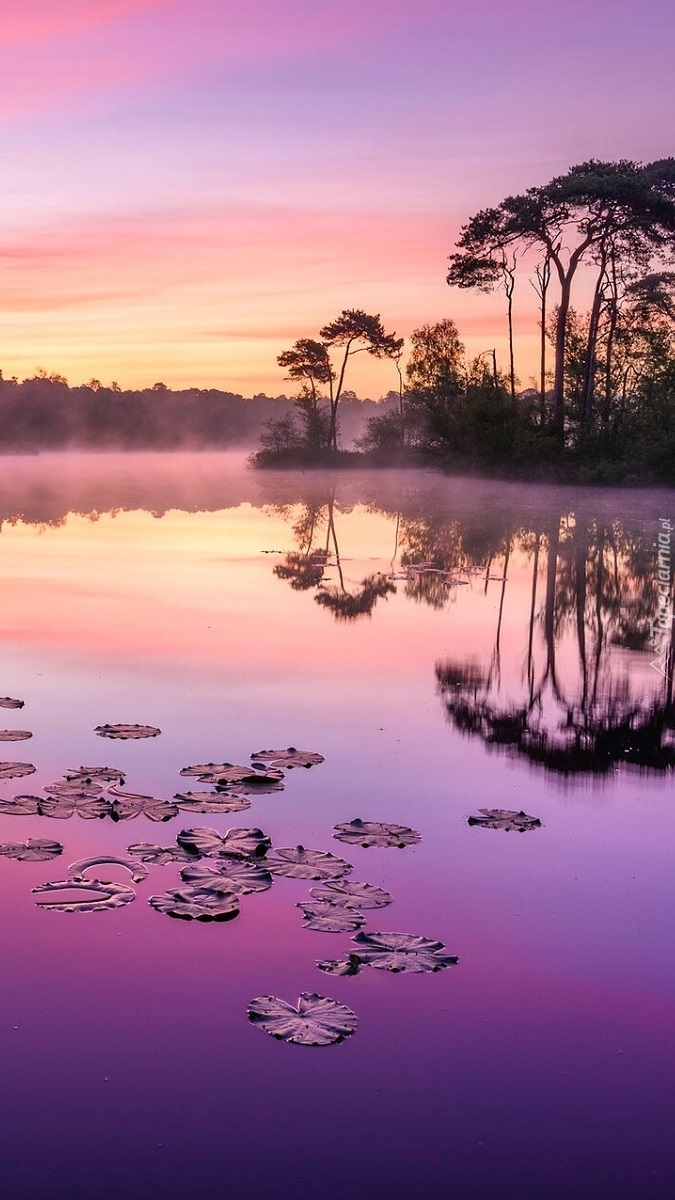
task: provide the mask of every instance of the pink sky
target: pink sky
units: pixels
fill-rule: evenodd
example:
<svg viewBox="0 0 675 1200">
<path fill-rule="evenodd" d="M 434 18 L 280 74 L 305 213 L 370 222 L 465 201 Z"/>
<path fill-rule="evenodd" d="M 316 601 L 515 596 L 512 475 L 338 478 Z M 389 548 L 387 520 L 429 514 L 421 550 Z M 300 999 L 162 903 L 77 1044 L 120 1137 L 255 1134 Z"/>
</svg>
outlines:
<svg viewBox="0 0 675 1200">
<path fill-rule="evenodd" d="M 0 106 L 5 178 L 0 246 L 0 313 L 3 374 L 23 377 L 41 366 L 81 383 L 93 376 L 132 388 L 157 381 L 277 393 L 287 388 L 275 357 L 297 337 L 312 336 L 345 306 L 380 312 L 386 327 L 408 337 L 416 325 L 453 316 L 471 354 L 496 345 L 505 366 L 502 300 L 452 291 L 445 284 L 446 261 L 461 225 L 473 212 L 590 157 L 652 159 L 673 153 L 670 61 L 675 15 L 665 0 L 553 4 L 409 0 L 248 0 L 62 0 L 9 0 L 0 33 L 4 83 Z M 536 355 L 534 294 L 524 281 L 517 296 L 518 367 L 523 385 L 534 374 Z M 381 395 L 397 383 L 391 363 L 365 363 L 351 381 L 362 394 Z"/>
</svg>

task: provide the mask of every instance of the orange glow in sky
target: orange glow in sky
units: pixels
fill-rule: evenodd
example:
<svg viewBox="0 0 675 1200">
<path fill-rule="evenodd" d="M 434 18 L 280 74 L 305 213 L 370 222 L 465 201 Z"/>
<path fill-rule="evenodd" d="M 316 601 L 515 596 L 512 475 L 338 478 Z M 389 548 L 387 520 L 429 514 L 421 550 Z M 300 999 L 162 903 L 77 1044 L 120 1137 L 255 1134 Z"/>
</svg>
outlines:
<svg viewBox="0 0 675 1200">
<path fill-rule="evenodd" d="M 56 6 L 44 0 L 11 0 L 3 13 L 4 84 L 0 111 L 6 172 L 0 235 L 0 313 L 3 375 L 24 378 L 41 366 L 78 384 L 93 377 L 131 389 L 163 381 L 172 387 L 213 386 L 250 394 L 289 391 L 275 358 L 298 337 L 314 335 L 346 306 L 380 313 L 387 329 L 407 338 L 422 323 L 453 317 L 471 355 L 496 347 L 502 368 L 507 362 L 503 297 L 451 291 L 445 283 L 447 261 L 462 223 L 476 211 L 591 157 L 651 160 L 672 153 L 670 107 L 660 82 L 668 77 L 673 8 L 662 0 L 646 0 L 639 11 L 604 0 L 593 6 L 571 0 L 562 22 L 558 5 L 479 3 L 343 1 L 318 7 L 307 0 L 257 0 L 244 6 L 229 0 L 67 0 Z M 516 294 L 516 357 L 520 383 L 526 387 L 538 370 L 535 296 L 524 278 Z M 398 385 L 394 367 L 363 355 L 347 384 L 363 395 L 379 396 Z M 552 87 L 560 63 L 575 63 L 574 87 L 565 73 Z"/>
</svg>

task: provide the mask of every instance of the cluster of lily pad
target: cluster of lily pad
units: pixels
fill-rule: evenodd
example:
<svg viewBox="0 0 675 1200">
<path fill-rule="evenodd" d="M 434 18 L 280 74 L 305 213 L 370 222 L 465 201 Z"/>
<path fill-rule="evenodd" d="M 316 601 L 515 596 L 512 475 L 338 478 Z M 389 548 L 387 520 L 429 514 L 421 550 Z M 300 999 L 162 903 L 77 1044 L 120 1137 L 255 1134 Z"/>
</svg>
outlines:
<svg viewBox="0 0 675 1200">
<path fill-rule="evenodd" d="M 272 847 L 270 837 L 259 828 L 231 828 L 225 833 L 201 826 L 180 830 L 173 845 L 163 846 L 140 841 L 129 846 L 127 855 L 100 855 L 71 864 L 64 879 L 43 883 L 32 889 L 41 908 L 65 913 L 103 911 L 127 905 L 136 898 L 132 885 L 108 880 L 102 868 L 114 864 L 128 869 L 134 883 L 141 883 L 150 867 L 178 863 L 181 884 L 149 897 L 152 909 L 176 919 L 223 923 L 239 916 L 242 897 L 267 891 L 277 877 L 312 881 L 308 900 L 299 902 L 305 930 L 355 934 L 341 958 L 316 962 L 324 974 L 354 976 L 367 967 L 398 973 L 437 972 L 458 963 L 441 942 L 408 933 L 362 930 L 370 914 L 392 903 L 390 892 L 372 884 L 348 879 L 353 864 L 329 851 L 303 847 Z M 35 815 L 64 819 L 76 814 L 86 819 L 105 818 L 124 822 L 141 815 L 161 824 L 185 812 L 209 814 L 239 812 L 250 807 L 253 796 L 283 791 L 285 771 L 316 766 L 324 760 L 319 753 L 291 748 L 255 751 L 249 764 L 201 763 L 184 767 L 179 774 L 208 786 L 208 790 L 177 792 L 170 801 L 124 790 L 125 773 L 112 767 L 78 767 L 42 789 L 45 795 L 16 795 L 12 800 L 0 799 L 0 814 Z M 250 1003 L 248 1018 L 275 1038 L 303 1045 L 329 1045 L 343 1040 L 355 1031 L 358 1018 L 346 1005 L 314 993 L 302 993 L 296 1007 L 277 997 L 258 997 Z M 421 841 L 419 832 L 399 824 L 356 819 L 333 826 L 336 840 L 364 849 L 409 847 Z M 63 846 L 45 839 L 30 839 L 24 843 L 0 843 L 0 855 L 22 861 L 46 861 L 62 854 Z M 160 735 L 158 727 L 141 725 L 102 725 L 94 730 L 100 737 L 135 740 Z M 0 780 L 34 773 L 33 764 L 4 763 L 0 765 Z M 505 814 L 500 810 L 483 810 L 477 824 L 514 816 L 539 823 L 523 814 Z M 19 708 L 23 702 L 3 699 L 0 706 Z M 501 828 L 526 828 L 522 823 Z"/>
</svg>

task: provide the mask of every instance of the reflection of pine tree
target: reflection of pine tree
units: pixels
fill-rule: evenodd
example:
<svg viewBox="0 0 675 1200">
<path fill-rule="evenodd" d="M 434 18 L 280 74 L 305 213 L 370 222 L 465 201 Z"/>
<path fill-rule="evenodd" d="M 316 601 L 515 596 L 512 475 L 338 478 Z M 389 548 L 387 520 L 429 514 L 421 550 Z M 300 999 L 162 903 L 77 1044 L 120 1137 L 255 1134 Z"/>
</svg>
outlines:
<svg viewBox="0 0 675 1200">
<path fill-rule="evenodd" d="M 531 552 L 533 564 L 525 674 L 528 695 L 522 704 L 500 702 L 499 647 L 505 578 L 490 670 L 483 671 L 477 663 L 438 662 L 436 669 L 437 684 L 451 721 L 460 731 L 562 773 L 607 772 L 619 761 L 659 770 L 675 766 L 675 714 L 672 703 L 672 669 L 675 664 L 675 649 L 671 641 L 668 654 L 669 669 L 661 698 L 641 694 L 626 670 L 620 677 L 610 648 L 645 644 L 644 630 L 656 603 L 653 557 L 617 523 L 603 524 L 580 513 L 576 521 L 566 517 L 551 520 L 546 531 L 545 593 L 542 610 L 537 611 L 539 563 L 544 535 L 539 532 L 520 540 L 521 548 Z M 557 650 L 565 634 L 574 634 L 578 655 L 577 685 L 562 682 L 557 665 Z M 543 664 L 537 674 L 535 635 L 538 625 L 543 636 Z"/>
<path fill-rule="evenodd" d="M 361 581 L 354 592 L 348 591 L 345 583 L 335 525 L 335 512 L 334 493 L 328 501 L 328 545 L 332 544 L 336 567 L 339 579 L 339 587 L 320 587 L 314 599 L 320 605 L 331 610 L 337 620 L 354 620 L 362 616 L 371 614 L 378 599 L 396 592 L 394 584 L 383 575 L 370 576 Z"/>
<path fill-rule="evenodd" d="M 315 534 L 322 528 L 324 521 L 323 515 L 324 505 L 305 504 L 293 527 L 293 533 L 300 550 L 288 552 L 285 556 L 284 561 L 274 567 L 274 574 L 279 578 L 287 581 L 294 590 L 308 590 L 314 587 L 318 587 L 321 582 L 329 555 L 327 546 L 322 549 L 314 547 Z"/>
<path fill-rule="evenodd" d="M 371 613 L 379 599 L 397 591 L 394 584 L 383 575 L 374 575 L 363 579 L 352 592 L 346 586 L 341 560 L 336 527 L 337 506 L 333 487 L 322 504 L 305 504 L 293 527 L 294 538 L 300 549 L 286 553 L 283 562 L 274 566 L 274 575 L 288 582 L 296 591 L 316 589 L 315 602 L 333 612 L 337 620 L 350 621 Z M 330 561 L 338 572 L 339 586 L 328 586 L 323 582 L 325 570 Z M 315 538 L 325 530 L 325 539 L 321 547 L 314 546 Z"/>
</svg>

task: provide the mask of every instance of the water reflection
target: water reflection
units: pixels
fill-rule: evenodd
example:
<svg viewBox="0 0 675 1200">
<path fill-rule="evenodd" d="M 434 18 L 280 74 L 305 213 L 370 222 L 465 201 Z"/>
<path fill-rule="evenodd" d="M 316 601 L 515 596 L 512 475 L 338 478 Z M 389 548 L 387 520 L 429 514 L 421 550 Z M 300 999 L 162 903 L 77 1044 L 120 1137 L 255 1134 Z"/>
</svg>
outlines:
<svg viewBox="0 0 675 1200">
<path fill-rule="evenodd" d="M 294 590 L 301 591 L 315 589 L 315 602 L 332 613 L 336 620 L 349 622 L 371 614 L 378 600 L 396 592 L 396 587 L 392 580 L 381 573 L 373 573 L 348 587 L 341 555 L 337 527 L 339 513 L 336 502 L 335 485 L 328 489 L 324 502 L 302 504 L 299 515 L 293 520 L 293 535 L 299 549 L 286 553 L 282 562 L 274 566 L 274 574 L 279 578 L 287 581 Z M 327 572 L 330 568 L 334 570 L 338 583 L 330 583 L 331 576 Z M 281 515 L 289 515 L 289 509 L 276 507 L 275 511 Z"/>
<path fill-rule="evenodd" d="M 284 520 L 289 545 L 271 557 L 270 576 L 309 598 L 342 625 L 356 627 L 391 608 L 382 601 L 423 607 L 442 617 L 434 671 L 436 687 L 450 723 L 461 734 L 497 750 L 565 774 L 609 772 L 622 762 L 660 771 L 675 766 L 672 678 L 675 653 L 670 626 L 659 670 L 655 670 L 652 631 L 660 604 L 657 531 L 668 493 L 599 492 L 451 480 L 418 472 L 367 472 L 321 477 L 308 474 L 251 472 L 226 456 L 187 456 L 178 470 L 175 458 L 128 456 L 116 460 L 91 456 L 73 461 L 58 457 L 14 463 L 0 484 L 0 521 L 57 529 L 75 512 L 97 521 L 101 514 L 139 508 L 158 516 L 170 510 L 216 512 L 243 507 Z M 263 548 L 260 544 L 249 548 L 256 557 Z M 405 626 L 415 632 L 413 613 Z"/>
<path fill-rule="evenodd" d="M 634 666 L 649 648 L 651 622 L 657 609 L 655 554 L 643 535 L 628 530 L 620 521 L 604 522 L 582 510 L 549 516 L 543 529 L 512 529 L 489 551 L 502 557 L 504 576 L 491 658 L 487 670 L 474 663 L 447 660 L 436 663 L 436 679 L 449 718 L 458 730 L 563 773 L 610 771 L 620 761 L 660 770 L 674 765 L 672 678 L 673 643 L 670 635 L 665 676 L 655 675 L 650 688 Z M 521 695 L 517 700 L 503 696 L 500 656 L 500 636 L 509 558 L 514 544 L 531 567 L 531 583 Z M 575 657 L 560 668 L 560 650 L 574 641 Z M 654 681 L 660 680 L 660 694 L 654 692 Z"/>
<path fill-rule="evenodd" d="M 653 656 L 652 626 L 658 610 L 658 563 L 654 520 L 631 523 L 598 511 L 603 502 L 559 505 L 533 519 L 511 506 L 498 510 L 482 507 L 457 514 L 437 509 L 420 515 L 415 497 L 393 510 L 371 502 L 370 509 L 387 517 L 393 526 L 394 546 L 390 571 L 371 574 L 346 588 L 337 531 L 341 515 L 334 486 L 322 501 L 304 505 L 290 516 L 296 546 L 273 571 L 297 590 L 315 590 L 315 601 L 342 621 L 371 615 L 378 599 L 394 593 L 400 581 L 405 598 L 441 611 L 451 606 L 468 580 L 480 583 L 484 594 L 496 584 L 495 620 L 483 658 L 455 656 L 436 661 L 436 682 L 449 719 L 458 732 L 561 773 L 606 773 L 622 762 L 662 771 L 675 765 L 675 717 L 672 694 L 673 640 L 670 630 L 660 672 L 644 672 Z M 520 672 L 503 672 L 502 637 L 512 567 L 529 573 L 529 585 L 515 596 L 521 621 Z M 327 584 L 327 570 L 337 571 L 338 584 Z"/>
</svg>

